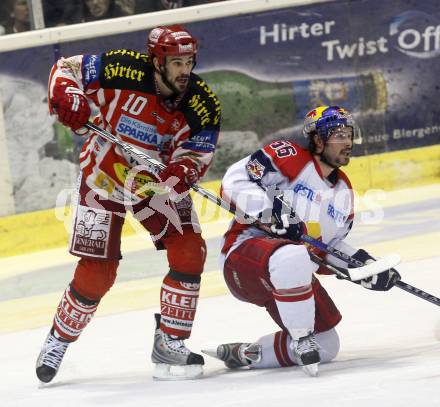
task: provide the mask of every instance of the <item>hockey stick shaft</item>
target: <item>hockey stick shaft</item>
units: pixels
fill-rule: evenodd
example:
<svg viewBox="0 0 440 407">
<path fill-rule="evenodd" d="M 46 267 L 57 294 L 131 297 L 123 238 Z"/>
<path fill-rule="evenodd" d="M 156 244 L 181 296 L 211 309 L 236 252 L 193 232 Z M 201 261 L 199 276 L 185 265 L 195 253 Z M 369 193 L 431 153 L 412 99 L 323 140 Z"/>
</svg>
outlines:
<svg viewBox="0 0 440 407">
<path fill-rule="evenodd" d="M 363 263 L 345 253 L 306 234 L 302 234 L 301 240 L 316 248 L 341 260 L 355 267 L 354 269 L 348 270 L 351 280 L 359 280 L 378 273 L 385 270 L 379 270 L 372 265 L 365 266 Z M 156 175 L 166 166 L 138 149 L 134 146 L 125 142 L 118 137 L 104 130 L 92 123 L 88 122 L 85 127 L 107 140 L 117 145 L 124 151 L 147 167 L 148 171 Z M 254 224 L 258 227 L 266 231 L 268 230 L 267 226 L 263 225 L 259 220 L 247 214 L 238 208 L 214 194 L 193 183 L 190 188 L 205 198 L 236 216 L 247 223 Z M 398 262 L 388 267 L 394 267 Z M 382 265 L 378 263 L 378 268 Z"/>
<path fill-rule="evenodd" d="M 409 293 L 438 306 L 440 306 L 440 298 L 437 297 L 422 290 L 400 280 L 393 285 Z"/>
</svg>

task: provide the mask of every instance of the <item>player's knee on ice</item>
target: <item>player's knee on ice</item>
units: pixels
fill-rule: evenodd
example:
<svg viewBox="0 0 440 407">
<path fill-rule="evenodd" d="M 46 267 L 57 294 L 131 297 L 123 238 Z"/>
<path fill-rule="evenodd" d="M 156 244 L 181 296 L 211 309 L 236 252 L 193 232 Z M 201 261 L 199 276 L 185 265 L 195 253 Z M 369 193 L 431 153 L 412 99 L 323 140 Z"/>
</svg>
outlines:
<svg viewBox="0 0 440 407">
<path fill-rule="evenodd" d="M 321 359 L 321 363 L 326 363 L 331 361 L 336 358 L 340 348 L 340 344 L 339 337 L 337 332 L 334 328 L 327 331 L 316 334 L 316 339 L 319 346 L 319 351 Z"/>
</svg>

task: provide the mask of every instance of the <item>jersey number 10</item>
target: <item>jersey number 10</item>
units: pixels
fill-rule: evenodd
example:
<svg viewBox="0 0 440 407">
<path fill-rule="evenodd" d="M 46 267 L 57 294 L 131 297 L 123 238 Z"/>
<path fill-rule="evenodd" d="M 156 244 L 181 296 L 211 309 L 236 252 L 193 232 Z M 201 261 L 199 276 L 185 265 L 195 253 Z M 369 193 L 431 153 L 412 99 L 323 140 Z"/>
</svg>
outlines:
<svg viewBox="0 0 440 407">
<path fill-rule="evenodd" d="M 130 94 L 126 102 L 122 108 L 123 111 L 127 111 L 131 114 L 136 116 L 140 114 L 147 104 L 148 100 L 148 99 L 142 96 L 138 96 L 135 98 L 136 94 L 132 93 L 133 94 Z"/>
</svg>

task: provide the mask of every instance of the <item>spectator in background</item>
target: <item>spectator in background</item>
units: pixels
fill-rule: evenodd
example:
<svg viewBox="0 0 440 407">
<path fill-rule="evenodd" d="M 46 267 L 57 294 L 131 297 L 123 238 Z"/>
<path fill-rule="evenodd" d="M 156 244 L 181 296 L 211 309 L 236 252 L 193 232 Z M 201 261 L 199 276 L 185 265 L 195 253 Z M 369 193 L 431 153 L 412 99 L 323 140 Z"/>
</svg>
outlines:
<svg viewBox="0 0 440 407">
<path fill-rule="evenodd" d="M 186 5 L 186 0 L 136 0 L 136 8 L 135 10 L 136 14 L 141 13 L 145 13 L 164 10 L 173 9 L 187 6 Z"/>
<path fill-rule="evenodd" d="M 165 10 L 198 5 L 206 4 L 224 0 L 137 0 L 135 12 L 138 13 L 144 13 Z"/>
<path fill-rule="evenodd" d="M 4 0 L 4 1 L 0 3 L 0 35 L 6 34 L 5 33 L 5 24 L 9 17 L 10 11 L 10 7 L 9 2 L 8 0 Z"/>
<path fill-rule="evenodd" d="M 121 7 L 120 1 L 118 2 L 115 0 L 83 0 L 83 21 L 87 22 L 125 16 L 130 15 L 127 11 L 127 8 Z M 127 1 L 123 4 L 126 5 Z"/>
<path fill-rule="evenodd" d="M 206 4 L 213 3 L 221 1 L 226 1 L 224 0 L 185 0 L 185 6 L 193 6 Z"/>
<path fill-rule="evenodd" d="M 3 25 L 5 34 L 16 33 L 22 32 L 31 30 L 30 29 L 29 8 L 26 0 L 14 0 L 12 3 L 12 9 L 10 9 L 10 13 L 8 18 Z"/>
<path fill-rule="evenodd" d="M 82 22 L 82 0 L 42 0 L 43 9 L 44 15 L 45 26 L 50 27 L 61 26 L 78 23 Z"/>
<path fill-rule="evenodd" d="M 127 15 L 131 15 L 135 13 L 136 1 L 137 0 L 115 0 L 115 4 Z"/>
<path fill-rule="evenodd" d="M 134 14 L 135 8 L 136 0 L 47 0 L 43 0 L 43 4 L 45 23 L 46 27 L 50 27 L 66 25 L 109 18 L 124 16 Z"/>
</svg>

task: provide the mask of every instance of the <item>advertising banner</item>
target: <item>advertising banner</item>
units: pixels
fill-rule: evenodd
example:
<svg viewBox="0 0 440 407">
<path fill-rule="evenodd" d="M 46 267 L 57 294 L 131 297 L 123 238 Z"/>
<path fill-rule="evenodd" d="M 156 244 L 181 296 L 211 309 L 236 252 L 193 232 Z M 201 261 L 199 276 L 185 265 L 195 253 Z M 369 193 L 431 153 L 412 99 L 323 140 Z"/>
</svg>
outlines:
<svg viewBox="0 0 440 407">
<path fill-rule="evenodd" d="M 305 113 L 312 108 L 324 104 L 338 104 L 353 112 L 362 129 L 364 142 L 354 154 L 358 156 L 440 144 L 440 86 L 438 65 L 440 61 L 440 11 L 437 0 L 409 1 L 358 0 L 354 1 L 337 1 L 187 24 L 188 29 L 201 40 L 196 70 L 218 95 L 223 109 L 222 143 L 229 148 L 219 149 L 215 165 L 208 175 L 212 178 L 219 177 L 228 165 L 269 140 L 284 138 L 302 141 L 301 126 Z M 59 56 L 103 52 L 110 49 L 130 48 L 145 51 L 146 31 L 7 52 L 0 54 L 0 85 L 4 114 L 9 161 L 14 189 L 16 213 L 53 207 L 58 191 L 74 183 L 77 170 L 77 156 L 83 141 L 58 124 L 48 115 L 46 103 L 46 83 L 51 66 Z"/>
</svg>

